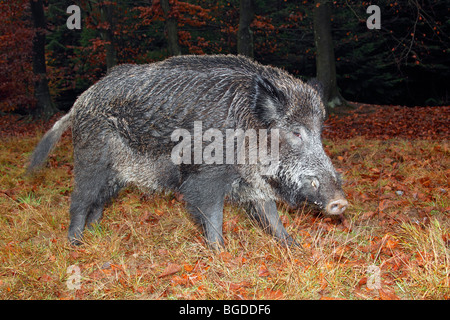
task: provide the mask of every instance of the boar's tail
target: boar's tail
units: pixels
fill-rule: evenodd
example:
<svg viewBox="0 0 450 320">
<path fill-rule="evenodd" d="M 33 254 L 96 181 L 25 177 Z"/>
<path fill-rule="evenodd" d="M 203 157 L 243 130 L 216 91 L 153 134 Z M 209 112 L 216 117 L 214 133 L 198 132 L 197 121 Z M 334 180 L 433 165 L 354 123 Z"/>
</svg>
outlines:
<svg viewBox="0 0 450 320">
<path fill-rule="evenodd" d="M 47 131 L 33 152 L 30 163 L 27 169 L 27 173 L 31 173 L 42 165 L 50 152 L 55 146 L 61 137 L 64 132 L 70 127 L 71 123 L 71 112 L 69 112 L 55 123 L 51 129 Z"/>
</svg>

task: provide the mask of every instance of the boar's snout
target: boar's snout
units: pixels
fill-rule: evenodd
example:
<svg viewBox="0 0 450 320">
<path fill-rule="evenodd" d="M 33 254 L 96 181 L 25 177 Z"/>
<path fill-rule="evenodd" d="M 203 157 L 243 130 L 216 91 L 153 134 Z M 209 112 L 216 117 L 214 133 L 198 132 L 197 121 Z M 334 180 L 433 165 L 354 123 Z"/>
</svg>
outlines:
<svg viewBox="0 0 450 320">
<path fill-rule="evenodd" d="M 331 201 L 327 204 L 325 209 L 328 214 L 333 215 L 339 215 L 343 213 L 346 209 L 348 205 L 348 201 L 342 198 L 338 198 Z"/>
</svg>

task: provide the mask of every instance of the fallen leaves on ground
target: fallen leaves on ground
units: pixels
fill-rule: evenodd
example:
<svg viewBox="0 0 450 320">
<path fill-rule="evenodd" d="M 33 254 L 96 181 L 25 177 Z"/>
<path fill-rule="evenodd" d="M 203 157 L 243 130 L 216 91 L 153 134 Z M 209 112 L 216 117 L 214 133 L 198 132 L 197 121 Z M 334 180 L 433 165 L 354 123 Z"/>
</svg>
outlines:
<svg viewBox="0 0 450 320">
<path fill-rule="evenodd" d="M 384 106 L 353 103 L 357 107 L 355 110 L 347 111 L 345 114 L 333 115 L 326 121 L 324 131 L 324 137 L 331 138 L 348 139 L 358 136 L 362 136 L 369 139 L 389 139 L 394 137 L 412 139 L 450 139 L 450 106 L 432 107 L 415 107 L 393 106 Z"/>
<path fill-rule="evenodd" d="M 450 295 L 449 264 L 450 232 L 449 173 L 449 107 L 429 108 L 411 108 L 361 105 L 358 109 L 328 120 L 324 132 L 325 150 L 343 176 L 343 187 L 350 205 L 343 217 L 327 217 L 314 208 L 305 205 L 296 210 L 280 204 L 279 209 L 282 223 L 299 244 L 299 248 L 285 248 L 253 224 L 240 209 L 226 205 L 223 228 L 226 250 L 216 254 L 208 249 L 199 229 L 189 219 L 179 195 L 145 195 L 132 188 L 127 188 L 106 210 L 100 227 L 86 233 L 86 245 L 74 249 L 67 245 L 68 214 L 73 181 L 69 132 L 65 135 L 56 150 L 50 155 L 48 165 L 34 179 L 22 176 L 27 157 L 37 142 L 36 134 L 49 128 L 58 116 L 47 123 L 31 122 L 25 117 L 9 115 L 0 118 L 0 136 L 12 138 L 2 140 L 0 156 L 1 168 L 0 207 L 1 211 L 0 286 L 0 298 L 9 299 L 332 299 L 449 299 Z M 66 282 L 70 276 L 66 270 L 71 264 L 80 268 L 81 289 L 68 290 Z"/>
</svg>

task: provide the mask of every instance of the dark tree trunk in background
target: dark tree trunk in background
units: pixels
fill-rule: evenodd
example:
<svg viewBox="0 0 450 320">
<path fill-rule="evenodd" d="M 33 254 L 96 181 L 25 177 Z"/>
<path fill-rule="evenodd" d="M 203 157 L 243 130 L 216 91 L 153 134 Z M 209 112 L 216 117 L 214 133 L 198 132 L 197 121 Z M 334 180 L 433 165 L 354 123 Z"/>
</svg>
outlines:
<svg viewBox="0 0 450 320">
<path fill-rule="evenodd" d="M 108 42 L 105 46 L 106 52 L 106 59 L 107 73 L 117 64 L 117 53 L 114 44 L 114 22 L 113 20 L 114 8 L 113 4 L 100 4 L 101 20 L 107 23 L 108 27 L 100 30 L 100 32 L 102 39 Z"/>
<path fill-rule="evenodd" d="M 314 17 L 314 35 L 316 51 L 316 76 L 323 87 L 323 92 L 324 100 L 327 105 L 327 114 L 334 108 L 346 104 L 345 100 L 341 96 L 338 89 L 336 79 L 336 73 L 334 49 L 331 31 L 331 5 L 329 0 L 315 0 Z"/>
<path fill-rule="evenodd" d="M 159 0 L 166 20 L 165 25 L 167 34 L 168 46 L 169 55 L 174 56 L 181 55 L 181 50 L 179 45 L 178 36 L 178 29 L 177 20 L 171 16 L 172 9 L 170 5 L 169 0 Z"/>
<path fill-rule="evenodd" d="M 237 48 L 238 54 L 245 55 L 252 58 L 254 57 L 254 52 L 253 35 L 250 26 L 254 18 L 254 0 L 240 0 L 240 14 L 238 34 L 237 43 Z"/>
<path fill-rule="evenodd" d="M 58 111 L 52 102 L 49 90 L 46 72 L 45 47 L 46 38 L 45 33 L 46 24 L 43 4 L 42 0 L 30 0 L 30 4 L 33 22 L 36 29 L 35 35 L 33 39 L 32 53 L 33 65 L 33 71 L 36 77 L 34 94 L 37 101 L 36 106 L 36 113 L 43 117 L 48 118 L 56 112 Z"/>
</svg>

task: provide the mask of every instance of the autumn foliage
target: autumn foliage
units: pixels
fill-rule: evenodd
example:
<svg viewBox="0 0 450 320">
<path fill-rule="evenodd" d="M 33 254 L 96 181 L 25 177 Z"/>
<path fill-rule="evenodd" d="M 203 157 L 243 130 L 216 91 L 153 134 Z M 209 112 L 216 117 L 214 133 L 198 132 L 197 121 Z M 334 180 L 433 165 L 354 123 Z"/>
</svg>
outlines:
<svg viewBox="0 0 450 320">
<path fill-rule="evenodd" d="M 202 54 L 237 53 L 237 35 L 239 19 L 239 1 L 169 0 L 171 8 L 167 18 L 163 13 L 159 0 L 149 2 L 83 0 L 78 2 L 81 9 L 81 30 L 69 30 L 66 26 L 68 1 L 44 1 L 47 25 L 46 32 L 46 52 L 47 74 L 52 98 L 61 110 L 67 110 L 78 95 L 106 73 L 107 46 L 113 46 L 118 63 L 147 63 L 164 59 L 169 56 L 166 23 L 166 19 L 175 19 L 181 54 Z M 395 2 L 384 0 L 378 3 L 382 11 L 382 30 L 368 31 L 365 23 L 367 2 L 353 1 L 333 1 L 333 10 L 332 22 L 338 83 L 342 96 L 351 101 L 404 105 L 448 105 L 448 89 L 445 85 L 449 78 L 448 60 L 449 32 L 445 14 L 447 9 L 445 0 L 435 0 L 421 4 L 414 2 Z M 313 1 L 287 1 L 257 2 L 254 19 L 250 26 L 253 34 L 255 59 L 265 64 L 271 64 L 285 69 L 296 76 L 306 79 L 315 76 L 316 70 L 312 17 Z M 31 63 L 32 38 L 36 30 L 32 29 L 29 0 L 0 1 L 0 111 L 18 110 L 27 111 L 33 107 L 33 75 Z M 112 7 L 111 18 L 106 19 L 101 10 L 102 5 Z M 112 40 L 105 37 L 106 30 L 112 35 Z"/>
<path fill-rule="evenodd" d="M 31 58 L 32 39 L 34 32 L 30 25 L 29 21 L 23 18 L 29 10 L 29 0 L 18 0 L 16 1 L 0 1 L 0 13 L 1 17 L 0 24 L 0 111 L 9 111 L 17 109 L 18 106 L 32 106 L 34 102 L 33 91 L 33 81 L 34 77 L 31 64 Z"/>
</svg>

